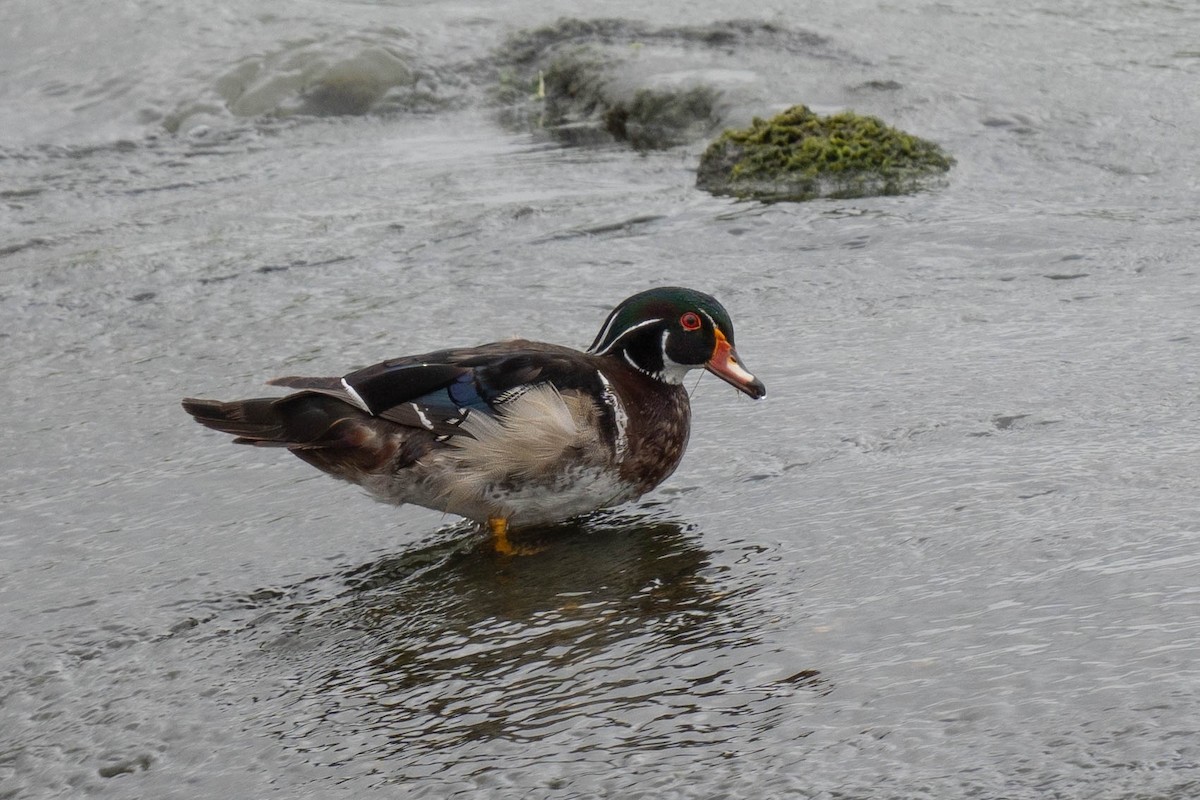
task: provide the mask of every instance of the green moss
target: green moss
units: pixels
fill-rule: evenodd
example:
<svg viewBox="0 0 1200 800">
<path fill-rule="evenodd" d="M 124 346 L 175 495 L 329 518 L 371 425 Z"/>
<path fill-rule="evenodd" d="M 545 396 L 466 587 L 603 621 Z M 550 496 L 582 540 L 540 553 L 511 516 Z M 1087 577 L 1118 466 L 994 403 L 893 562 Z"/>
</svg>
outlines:
<svg viewBox="0 0 1200 800">
<path fill-rule="evenodd" d="M 822 118 L 803 105 L 795 106 L 767 121 L 755 118 L 748 129 L 725 131 L 702 155 L 697 185 L 714 193 L 771 200 L 804 200 L 820 197 L 847 197 L 906 193 L 921 188 L 922 182 L 947 171 L 954 162 L 938 145 L 888 126 L 877 118 L 846 112 Z"/>
</svg>

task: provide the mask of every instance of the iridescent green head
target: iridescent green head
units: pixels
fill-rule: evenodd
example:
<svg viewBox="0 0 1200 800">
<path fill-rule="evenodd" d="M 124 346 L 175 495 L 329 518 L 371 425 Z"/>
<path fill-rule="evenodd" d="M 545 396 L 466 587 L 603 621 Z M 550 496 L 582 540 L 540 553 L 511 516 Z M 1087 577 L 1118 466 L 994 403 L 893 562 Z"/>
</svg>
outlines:
<svg viewBox="0 0 1200 800">
<path fill-rule="evenodd" d="M 634 368 L 663 382 L 680 384 L 689 370 L 703 367 L 755 399 L 765 396 L 765 385 L 740 365 L 734 346 L 733 321 L 722 305 L 710 295 L 684 287 L 659 287 L 630 296 L 611 312 L 589 350 L 592 354 L 620 358 Z"/>
</svg>

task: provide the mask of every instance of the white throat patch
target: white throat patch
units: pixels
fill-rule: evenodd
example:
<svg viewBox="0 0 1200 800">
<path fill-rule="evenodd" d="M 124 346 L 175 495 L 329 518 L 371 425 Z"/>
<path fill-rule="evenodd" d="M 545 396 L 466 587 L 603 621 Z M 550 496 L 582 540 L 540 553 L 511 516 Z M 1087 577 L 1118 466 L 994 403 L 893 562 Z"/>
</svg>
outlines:
<svg viewBox="0 0 1200 800">
<path fill-rule="evenodd" d="M 678 385 L 683 383 L 687 375 L 697 365 L 685 365 L 675 362 L 668 357 L 666 349 L 669 331 L 664 331 L 661 341 L 663 368 L 655 377 L 668 384 Z"/>
</svg>

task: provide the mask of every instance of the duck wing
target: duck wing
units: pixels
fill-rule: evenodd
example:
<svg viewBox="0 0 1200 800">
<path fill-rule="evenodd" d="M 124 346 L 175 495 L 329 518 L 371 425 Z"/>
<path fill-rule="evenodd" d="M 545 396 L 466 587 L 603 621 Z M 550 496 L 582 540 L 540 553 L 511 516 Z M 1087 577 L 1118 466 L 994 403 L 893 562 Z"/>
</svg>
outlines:
<svg viewBox="0 0 1200 800">
<path fill-rule="evenodd" d="M 604 390 L 603 380 L 587 354 L 560 346 L 515 339 L 476 347 L 449 349 L 393 359 L 360 369 L 339 378 L 284 377 L 271 380 L 271 384 L 333 396 L 371 415 L 407 427 L 428 430 L 439 438 L 463 434 L 462 423 L 473 413 L 496 418 L 507 405 L 536 386 L 549 384 L 560 392 L 583 392 L 597 398 Z"/>
</svg>

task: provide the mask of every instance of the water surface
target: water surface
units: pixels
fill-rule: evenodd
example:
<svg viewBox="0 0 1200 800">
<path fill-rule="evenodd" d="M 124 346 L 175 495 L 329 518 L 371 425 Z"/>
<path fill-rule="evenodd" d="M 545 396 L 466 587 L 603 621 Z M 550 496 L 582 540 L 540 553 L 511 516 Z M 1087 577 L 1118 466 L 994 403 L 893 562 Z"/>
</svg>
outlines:
<svg viewBox="0 0 1200 800">
<path fill-rule="evenodd" d="M 711 71 L 723 81 L 730 120 L 805 101 L 822 112 L 850 107 L 939 142 L 959 160 L 944 190 L 908 197 L 767 206 L 712 198 L 692 188 L 700 143 L 640 154 L 617 142 L 572 147 L 545 131 L 507 126 L 487 101 L 505 34 L 582 14 L 570 4 L 298 4 L 272 15 L 253 4 L 116 5 L 96 15 L 17 0 L 0 9 L 0 323 L 4 470 L 0 472 L 0 797 L 791 797 L 1190 798 L 1200 793 L 1198 454 L 1196 160 L 1197 11 L 1187 3 L 847 3 L 795 13 L 766 4 L 610 4 L 603 13 L 642 31 L 749 18 L 792 33 L 717 47 L 680 39 L 647 41 L 627 69 L 656 76 Z M 393 355 L 520 334 L 584 347 L 616 300 L 655 283 L 684 283 L 717 294 L 737 320 L 739 349 L 772 393 L 754 404 L 710 378 L 695 386 L 693 443 L 679 473 L 650 497 L 538 540 L 539 554 L 501 560 L 470 527 L 425 510 L 386 508 L 278 453 L 235 448 L 191 423 L 177 406 L 180 396 L 248 397 L 274 374 L 333 374 Z M 317 69 L 369 72 L 360 114 L 315 117 L 288 81 Z"/>
</svg>

